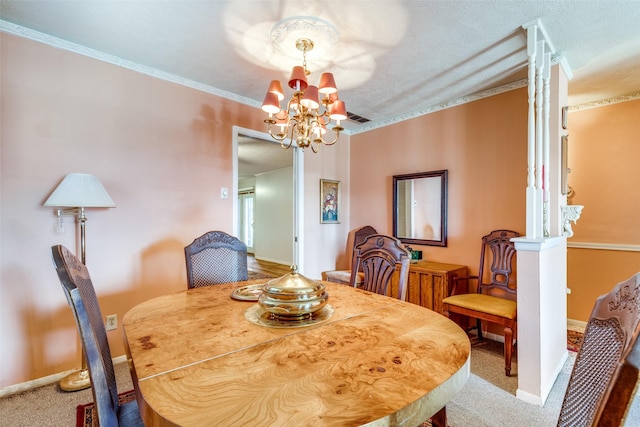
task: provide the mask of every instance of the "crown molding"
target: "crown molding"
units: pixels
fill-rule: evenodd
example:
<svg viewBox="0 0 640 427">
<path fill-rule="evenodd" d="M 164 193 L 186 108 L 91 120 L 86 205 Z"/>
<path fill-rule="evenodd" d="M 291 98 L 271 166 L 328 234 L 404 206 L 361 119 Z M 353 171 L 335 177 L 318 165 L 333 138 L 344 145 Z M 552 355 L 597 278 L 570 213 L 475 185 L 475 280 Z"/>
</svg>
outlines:
<svg viewBox="0 0 640 427">
<path fill-rule="evenodd" d="M 429 106 L 410 113 L 393 117 L 388 119 L 372 122 L 358 127 L 351 130 L 352 135 L 366 132 L 425 115 L 479 100 L 524 87 L 528 86 L 528 79 L 525 78 L 517 81 L 476 93 Z"/>
<path fill-rule="evenodd" d="M 33 30 L 0 19 L 0 31 L 28 39 L 124 68 L 146 75 L 235 101 L 256 108 L 260 108 L 260 102 L 198 82 L 168 73 L 115 56 Z M 527 86 L 529 80 L 525 78 L 511 83 L 426 107 L 410 113 L 379 121 L 373 121 L 364 125 L 345 130 L 343 134 L 352 135 L 366 132 L 464 104 Z M 640 91 L 629 94 L 577 105 L 569 106 L 569 111 L 579 111 L 640 99 Z M 554 63 L 562 63 L 565 58 L 561 55 L 556 55 L 553 59 Z"/>
<path fill-rule="evenodd" d="M 81 55 L 147 75 L 156 78 L 188 87 L 228 99 L 254 107 L 260 108 L 261 104 L 257 101 L 198 82 L 178 76 L 149 67 L 109 54 L 102 52 L 30 29 L 2 20 L 0 20 L 0 31 L 42 43 L 57 48 Z"/>
<path fill-rule="evenodd" d="M 619 103 L 623 102 L 632 101 L 640 99 L 640 91 L 636 91 L 629 94 L 613 97 L 591 102 L 569 106 L 569 111 L 573 112 L 576 111 L 581 111 L 605 106 Z"/>
</svg>

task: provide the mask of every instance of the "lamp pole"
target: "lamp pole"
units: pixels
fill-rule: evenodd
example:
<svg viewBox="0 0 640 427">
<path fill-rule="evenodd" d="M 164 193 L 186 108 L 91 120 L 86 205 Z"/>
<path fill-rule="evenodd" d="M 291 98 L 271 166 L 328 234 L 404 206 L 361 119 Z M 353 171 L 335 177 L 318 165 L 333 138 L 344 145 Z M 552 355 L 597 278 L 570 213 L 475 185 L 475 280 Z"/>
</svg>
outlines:
<svg viewBox="0 0 640 427">
<path fill-rule="evenodd" d="M 84 350 L 84 346 L 82 346 L 82 350 L 81 369 L 72 373 L 60 380 L 59 385 L 62 390 L 67 391 L 79 391 L 91 387 L 91 383 L 86 360 L 86 355 Z M 84 206 L 77 209 L 78 217 L 78 221 L 80 225 L 80 237 L 81 261 L 86 267 L 86 242 L 85 238 L 86 224 L 86 219 Z"/>
</svg>

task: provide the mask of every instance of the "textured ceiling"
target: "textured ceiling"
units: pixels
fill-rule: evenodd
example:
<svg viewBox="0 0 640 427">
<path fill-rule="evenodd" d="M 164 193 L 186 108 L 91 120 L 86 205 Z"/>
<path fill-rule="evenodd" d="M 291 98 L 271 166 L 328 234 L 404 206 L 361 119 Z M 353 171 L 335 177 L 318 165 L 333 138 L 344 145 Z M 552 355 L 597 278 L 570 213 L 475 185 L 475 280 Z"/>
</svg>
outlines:
<svg viewBox="0 0 640 427">
<path fill-rule="evenodd" d="M 570 105 L 576 105 L 640 92 L 640 1 L 511 1 L 381 0 L 281 1 L 223 0 L 212 1 L 48 0 L 0 0 L 0 30 L 24 36 L 259 107 L 270 79 L 286 79 L 292 65 L 301 63 L 301 54 L 291 45 L 291 53 L 279 54 L 270 43 L 270 32 L 276 22 L 292 16 L 315 16 L 333 25 L 339 35 L 333 51 L 316 59 L 309 55 L 310 80 L 316 83 L 322 70 L 334 71 L 341 98 L 346 102 L 348 111 L 372 120 L 364 124 L 348 121 L 344 124 L 348 132 L 357 133 L 412 117 L 469 99 L 498 87 L 516 87 L 527 76 L 526 33 L 521 26 L 537 20 L 542 23 L 554 50 L 554 57 L 565 61 L 572 76 L 569 85 Z"/>
<path fill-rule="evenodd" d="M 109 55 L 112 59 L 148 72 L 160 72 L 201 85 L 249 104 L 260 105 L 270 78 L 285 79 L 292 64 L 301 62 L 300 53 L 291 46 L 293 60 L 282 61 L 270 44 L 269 35 L 274 24 L 281 19 L 298 15 L 316 16 L 334 25 L 338 32 L 339 40 L 328 60 L 309 59 L 313 82 L 324 68 L 334 71 L 341 96 L 349 111 L 377 122 L 390 121 L 422 112 L 476 93 L 526 78 L 526 34 L 521 26 L 537 19 L 542 23 L 557 54 L 563 55 L 573 74 L 569 87 L 571 104 L 579 104 L 640 91 L 640 2 L 636 1 L 341 1 L 97 1 L 93 0 L 71 1 L 21 1 L 0 0 L 0 12 L 5 31 L 20 32 L 27 29 Z M 358 132 L 357 124 L 350 124 L 349 129 Z"/>
</svg>

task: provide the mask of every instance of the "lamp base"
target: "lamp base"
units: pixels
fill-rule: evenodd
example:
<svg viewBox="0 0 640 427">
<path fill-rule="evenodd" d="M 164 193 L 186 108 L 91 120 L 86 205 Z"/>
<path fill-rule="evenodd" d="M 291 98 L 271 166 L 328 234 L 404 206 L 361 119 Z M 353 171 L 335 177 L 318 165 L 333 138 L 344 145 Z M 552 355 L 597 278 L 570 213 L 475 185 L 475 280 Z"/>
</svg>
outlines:
<svg viewBox="0 0 640 427">
<path fill-rule="evenodd" d="M 81 369 L 70 374 L 61 380 L 60 379 L 59 385 L 62 390 L 71 392 L 83 390 L 91 387 L 91 384 L 89 374 L 87 369 Z"/>
</svg>

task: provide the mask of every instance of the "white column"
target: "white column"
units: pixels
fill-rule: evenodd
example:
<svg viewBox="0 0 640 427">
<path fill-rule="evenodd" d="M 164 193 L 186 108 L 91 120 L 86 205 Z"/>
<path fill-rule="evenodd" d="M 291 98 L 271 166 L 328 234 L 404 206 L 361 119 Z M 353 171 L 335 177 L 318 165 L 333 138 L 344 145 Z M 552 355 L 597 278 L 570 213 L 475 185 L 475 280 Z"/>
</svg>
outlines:
<svg viewBox="0 0 640 427">
<path fill-rule="evenodd" d="M 544 55 L 543 76 L 544 85 L 543 102 L 543 114 L 544 118 L 543 127 L 543 144 L 542 148 L 543 154 L 542 168 L 543 174 L 542 179 L 543 201 L 543 237 L 550 237 L 549 226 L 550 219 L 549 204 L 550 184 L 549 180 L 550 166 L 550 78 L 551 74 L 550 69 L 551 65 L 550 53 L 548 52 Z"/>
<path fill-rule="evenodd" d="M 518 323 L 517 339 L 518 353 L 518 398 L 534 404 L 543 405 L 568 354 L 566 344 L 566 238 L 558 233 L 560 209 L 558 205 L 561 198 L 559 149 L 560 143 L 560 109 L 567 101 L 566 92 L 567 82 L 555 66 L 551 72 L 551 55 L 555 52 L 539 19 L 523 26 L 527 31 L 527 50 L 529 70 L 528 176 L 527 195 L 527 236 L 514 239 L 517 251 Z M 532 175 L 536 181 L 532 183 Z"/>
<path fill-rule="evenodd" d="M 543 237 L 543 223 L 542 219 L 543 203 L 543 183 L 542 179 L 543 173 L 543 106 L 543 73 L 544 63 L 545 45 L 543 39 L 537 43 L 536 54 L 536 135 L 535 141 L 536 145 L 535 176 L 536 176 L 535 189 L 535 207 L 534 214 L 537 219 L 534 235 L 527 237 L 539 238 Z"/>
<path fill-rule="evenodd" d="M 526 199 L 526 236 L 535 236 L 536 225 L 535 208 L 535 181 L 534 177 L 535 169 L 535 66 L 536 50 L 537 26 L 530 26 L 527 30 L 528 79 L 528 161 Z"/>
</svg>

